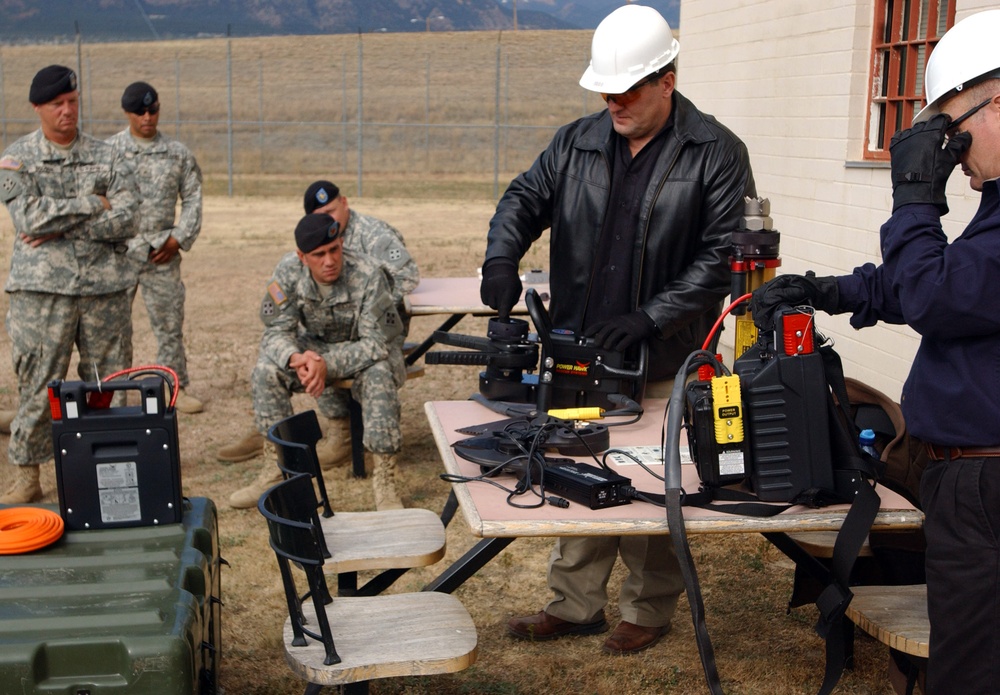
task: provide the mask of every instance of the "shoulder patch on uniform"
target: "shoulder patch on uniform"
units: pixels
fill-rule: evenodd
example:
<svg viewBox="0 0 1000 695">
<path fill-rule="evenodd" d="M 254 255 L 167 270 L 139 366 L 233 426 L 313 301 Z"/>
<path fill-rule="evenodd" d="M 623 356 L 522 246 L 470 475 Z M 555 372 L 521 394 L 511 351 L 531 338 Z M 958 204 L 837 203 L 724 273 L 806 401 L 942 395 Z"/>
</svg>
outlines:
<svg viewBox="0 0 1000 695">
<path fill-rule="evenodd" d="M 23 192 L 23 187 L 22 176 L 12 169 L 0 169 L 0 203 L 6 204 L 17 197 Z"/>
<path fill-rule="evenodd" d="M 272 281 L 267 288 L 267 292 L 277 306 L 280 306 L 287 301 L 287 296 L 283 289 L 278 285 L 277 281 Z"/>
<path fill-rule="evenodd" d="M 382 292 L 372 305 L 372 310 L 373 314 L 376 318 L 377 323 L 386 340 L 390 341 L 403 332 L 403 325 L 393 301 L 387 292 Z"/>
<path fill-rule="evenodd" d="M 16 171 L 20 170 L 22 166 L 22 162 L 12 158 L 8 157 L 0 159 L 0 169 L 5 169 L 9 170 Z"/>
</svg>

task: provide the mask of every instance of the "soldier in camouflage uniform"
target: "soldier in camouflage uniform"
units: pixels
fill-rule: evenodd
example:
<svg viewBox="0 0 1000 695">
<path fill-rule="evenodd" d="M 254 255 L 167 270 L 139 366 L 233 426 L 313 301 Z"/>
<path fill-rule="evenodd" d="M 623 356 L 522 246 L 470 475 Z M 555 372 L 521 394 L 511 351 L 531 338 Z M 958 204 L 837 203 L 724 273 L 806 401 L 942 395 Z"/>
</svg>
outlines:
<svg viewBox="0 0 1000 695">
<path fill-rule="evenodd" d="M 197 413 L 203 410 L 202 402 L 185 392 L 190 382 L 183 338 L 185 288 L 181 276 L 181 250 L 188 252 L 200 233 L 202 217 L 202 173 L 193 155 L 187 147 L 158 131 L 158 115 L 160 107 L 156 90 L 146 82 L 135 82 L 127 87 L 122 95 L 121 104 L 130 126 L 108 139 L 109 143 L 134 165 L 141 198 L 138 235 L 129 242 L 129 257 L 138 282 L 129 291 L 130 303 L 140 286 L 152 329 L 158 344 L 157 363 L 173 369 L 177 374 L 179 391 L 175 406 L 180 412 Z M 176 219 L 176 205 L 179 198 L 181 202 L 180 217 Z"/>
<path fill-rule="evenodd" d="M 306 214 L 315 213 L 329 214 L 338 222 L 343 230 L 344 247 L 363 253 L 375 259 L 385 270 L 391 282 L 391 292 L 402 317 L 404 313 L 403 298 L 415 289 L 419 282 L 419 272 L 416 264 L 406 248 L 401 233 L 386 222 L 351 210 L 346 197 L 340 194 L 339 188 L 331 182 L 320 180 L 310 185 L 304 196 L 304 209 Z"/>
<path fill-rule="evenodd" d="M 347 198 L 341 194 L 338 187 L 330 181 L 320 180 L 311 184 L 304 193 L 304 210 L 306 214 L 317 213 L 329 214 L 341 225 L 344 247 L 348 250 L 365 254 L 378 262 L 386 273 L 397 310 L 404 322 L 403 331 L 393 343 L 401 351 L 408 327 L 408 318 L 404 306 L 404 297 L 416 287 L 419 281 L 419 272 L 416 264 L 407 250 L 400 232 L 387 223 L 374 217 L 358 213 L 350 209 Z M 345 417 L 334 417 L 326 422 L 324 439 L 317 444 L 317 454 L 324 469 L 346 464 L 351 458 L 351 435 L 349 419 Z M 236 443 L 220 449 L 216 455 L 222 461 L 242 461 L 260 453 L 264 439 L 255 429 Z M 337 411 L 346 412 L 343 407 Z"/>
<path fill-rule="evenodd" d="M 296 253 L 286 255 L 276 267 L 261 305 L 260 315 L 265 327 L 251 381 L 257 431 L 263 434 L 276 422 L 293 414 L 291 394 L 304 392 L 317 399 L 318 410 L 328 418 L 347 418 L 347 391 L 330 387 L 338 379 L 353 378 L 350 394 L 362 405 L 365 447 L 374 454 L 373 485 L 377 509 L 403 508 L 395 487 L 396 458 L 402 444 L 398 390 L 406 379 L 401 350 L 392 346 L 403 329 L 382 269 L 368 256 L 344 250 L 339 224 L 327 214 L 309 214 L 302 218 L 295 229 Z M 271 444 L 265 442 L 265 466 L 254 482 L 230 496 L 230 505 L 236 508 L 253 507 L 262 493 L 280 480 Z"/>
<path fill-rule="evenodd" d="M 132 282 L 125 255 L 127 240 L 134 236 L 138 196 L 132 166 L 107 144 L 78 131 L 79 95 L 75 73 L 67 67 L 52 65 L 36 73 L 28 95 L 40 120 L 40 129 L 17 140 L 0 156 L 0 198 L 10 213 L 15 232 L 10 271 L 6 287 L 11 302 L 6 325 L 11 338 L 14 370 L 18 381 L 19 402 L 9 445 L 9 462 L 18 468 L 14 484 L 0 500 L 7 504 L 22 504 L 42 499 L 38 465 L 52 458 L 51 419 L 47 397 L 48 382 L 66 377 L 74 344 L 80 352 L 78 374 L 84 381 L 95 381 L 129 365 L 131 318 L 127 290 Z"/>
</svg>

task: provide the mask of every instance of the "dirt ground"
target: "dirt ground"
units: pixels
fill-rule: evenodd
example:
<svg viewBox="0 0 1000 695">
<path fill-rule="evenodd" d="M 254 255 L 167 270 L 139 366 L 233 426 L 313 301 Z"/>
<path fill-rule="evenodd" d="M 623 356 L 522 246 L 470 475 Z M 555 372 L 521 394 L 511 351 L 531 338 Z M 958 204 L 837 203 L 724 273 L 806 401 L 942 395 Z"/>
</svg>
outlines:
<svg viewBox="0 0 1000 695">
<path fill-rule="evenodd" d="M 182 265 L 187 289 L 186 333 L 192 383 L 189 392 L 205 401 L 205 413 L 179 416 L 184 495 L 210 497 L 219 507 L 221 553 L 230 566 L 223 569 L 223 648 L 220 684 L 227 695 L 281 695 L 301 692 L 306 684 L 290 674 L 283 658 L 281 640 L 284 607 L 277 567 L 267 543 L 265 523 L 256 510 L 232 510 L 226 504 L 228 496 L 255 476 L 263 460 L 227 465 L 214 459 L 216 450 L 248 433 L 252 426 L 249 378 L 261 329 L 256 312 L 272 267 L 283 253 L 293 248 L 291 232 L 301 213 L 299 198 L 206 198 L 203 233 Z M 634 657 L 608 657 L 599 650 L 604 636 L 571 638 L 552 643 L 533 644 L 514 641 L 504 633 L 509 616 L 537 612 L 549 597 L 544 574 L 551 541 L 520 539 L 456 592 L 473 616 L 479 635 L 478 663 L 455 675 L 405 678 L 372 682 L 372 693 L 442 694 L 595 693 L 698 693 L 706 691 L 686 601 L 681 600 L 671 633 L 659 646 Z M 719 668 L 727 693 L 808 693 L 817 691 L 823 674 L 823 642 L 814 634 L 815 610 L 810 606 L 786 612 L 793 565 L 758 535 L 692 538 L 692 551 L 698 567 Z M 495 203 L 484 199 L 467 201 L 368 199 L 350 201 L 357 210 L 383 218 L 401 230 L 424 276 L 466 276 L 475 274 L 484 250 L 484 235 Z M 441 510 L 449 487 L 439 479 L 440 461 L 422 408 L 426 400 L 464 399 L 477 390 L 477 368 L 428 366 L 425 377 L 409 381 L 402 391 L 404 444 L 399 485 L 406 505 Z M 845 673 L 837 693 L 891 693 L 884 675 L 888 651 L 862 636 L 857 641 L 855 670 Z M 390 591 L 418 590 L 476 542 L 459 514 L 449 527 L 446 560 L 431 568 L 407 573 Z M 330 481 L 337 510 L 373 509 L 370 481 L 350 478 L 347 471 Z M 135 302 L 136 365 L 154 361 L 155 346 L 141 302 Z M 10 343 L 6 333 L 0 335 L 0 407 L 14 407 L 16 396 L 9 357 Z M 6 279 L 12 234 L 8 215 L 0 213 L 0 282 Z M 432 317 L 413 319 L 409 339 L 422 339 L 441 322 Z M 610 583 L 609 621 L 617 622 L 616 594 L 624 573 L 618 566 Z M 52 465 L 42 468 L 46 503 L 57 503 Z M 465 319 L 455 331 L 483 336 L 485 321 Z M 9 483 L 5 438 L 0 438 L 0 486 Z M 312 407 L 307 397 L 298 398 L 299 408 Z M 531 264 L 548 265 L 543 252 Z M 2 296 L 0 308 L 6 315 L 8 301 Z"/>
</svg>

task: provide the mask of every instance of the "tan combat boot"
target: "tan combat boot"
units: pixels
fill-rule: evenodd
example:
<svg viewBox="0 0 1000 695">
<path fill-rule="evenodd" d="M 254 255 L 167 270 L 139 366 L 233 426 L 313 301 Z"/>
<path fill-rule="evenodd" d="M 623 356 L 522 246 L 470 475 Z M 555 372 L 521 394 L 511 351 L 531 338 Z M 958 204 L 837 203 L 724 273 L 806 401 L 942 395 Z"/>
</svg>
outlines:
<svg viewBox="0 0 1000 695">
<path fill-rule="evenodd" d="M 216 456 L 217 460 L 225 462 L 239 462 L 247 460 L 261 454 L 265 439 L 263 435 L 254 430 L 242 438 L 239 442 L 219 449 Z"/>
<path fill-rule="evenodd" d="M 276 450 L 274 444 L 265 440 L 263 445 L 264 463 L 256 479 L 249 485 L 233 493 L 229 499 L 229 506 L 238 509 L 250 508 L 256 506 L 258 501 L 262 494 L 282 480 L 282 475 L 280 470 L 277 466 Z"/>
<path fill-rule="evenodd" d="M 316 449 L 317 459 L 322 470 L 327 471 L 333 468 L 349 464 L 352 458 L 352 442 L 349 418 L 330 418 L 328 422 L 327 430 L 324 438 L 317 442 Z"/>
<path fill-rule="evenodd" d="M 22 504 L 27 504 L 40 501 L 42 497 L 42 491 L 39 478 L 39 465 L 26 465 L 24 466 L 14 466 L 15 470 L 14 482 L 0 499 L 0 503 L 13 505 Z"/>
<path fill-rule="evenodd" d="M 372 478 L 375 504 L 378 511 L 404 508 L 396 489 L 395 475 L 397 463 L 397 454 L 384 454 L 374 453 L 373 458 L 373 474 Z"/>
<path fill-rule="evenodd" d="M 0 410 L 0 433 L 9 434 L 11 433 L 11 428 L 12 422 L 16 414 L 16 410 L 8 410 Z"/>
<path fill-rule="evenodd" d="M 188 394 L 184 389 L 180 389 L 178 396 L 175 402 L 175 409 L 180 412 L 190 414 L 194 414 L 203 412 L 203 403 L 198 399 Z"/>
</svg>

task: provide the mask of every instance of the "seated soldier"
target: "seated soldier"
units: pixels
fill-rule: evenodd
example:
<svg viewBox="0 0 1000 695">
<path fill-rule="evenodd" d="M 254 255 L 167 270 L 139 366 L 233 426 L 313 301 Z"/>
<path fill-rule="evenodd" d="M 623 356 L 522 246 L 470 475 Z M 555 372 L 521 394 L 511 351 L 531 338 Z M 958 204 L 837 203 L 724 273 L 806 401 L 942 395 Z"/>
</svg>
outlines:
<svg viewBox="0 0 1000 695">
<path fill-rule="evenodd" d="M 316 399 L 318 411 L 329 419 L 346 419 L 349 395 L 361 404 L 365 448 L 374 454 L 373 487 L 377 510 L 403 508 L 395 487 L 396 458 L 401 446 L 399 388 L 405 381 L 405 368 L 401 351 L 392 347 L 403 329 L 383 270 L 369 257 L 344 250 L 340 224 L 327 214 L 306 214 L 295 228 L 296 253 L 286 254 L 276 266 L 259 312 L 265 327 L 251 381 L 256 429 L 263 435 L 271 425 L 293 414 L 291 394 L 304 392 Z M 254 507 L 261 493 L 280 480 L 273 444 L 264 442 L 265 463 L 257 479 L 229 497 L 232 508 Z M 333 381 L 352 377 L 352 390 L 332 388 Z"/>
<path fill-rule="evenodd" d="M 415 289 L 419 281 L 419 271 L 404 242 L 401 233 L 383 220 L 351 210 L 347 198 L 333 182 L 320 180 L 309 185 L 304 194 L 303 202 L 305 214 L 324 213 L 333 217 L 340 225 L 345 249 L 365 254 L 375 260 L 387 274 L 391 293 L 404 324 L 403 329 L 396 342 L 401 350 L 405 339 L 408 318 L 404 310 L 404 297 Z M 317 453 L 324 468 L 346 464 L 351 458 L 351 432 L 347 417 L 328 420 L 325 424 L 325 438 L 317 445 Z M 228 462 L 240 462 L 261 454 L 264 439 L 254 428 L 236 443 L 220 448 L 217 453 L 218 460 Z M 2 432 L 2 417 L 0 417 L 0 432 Z"/>
</svg>

